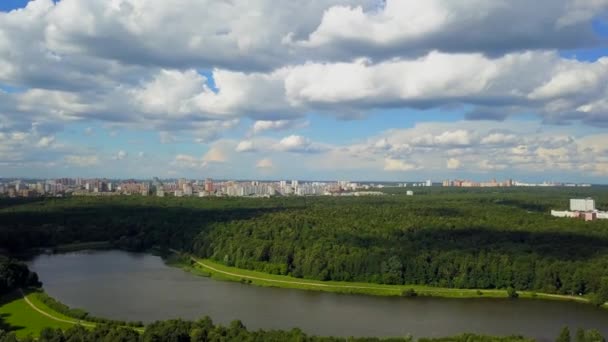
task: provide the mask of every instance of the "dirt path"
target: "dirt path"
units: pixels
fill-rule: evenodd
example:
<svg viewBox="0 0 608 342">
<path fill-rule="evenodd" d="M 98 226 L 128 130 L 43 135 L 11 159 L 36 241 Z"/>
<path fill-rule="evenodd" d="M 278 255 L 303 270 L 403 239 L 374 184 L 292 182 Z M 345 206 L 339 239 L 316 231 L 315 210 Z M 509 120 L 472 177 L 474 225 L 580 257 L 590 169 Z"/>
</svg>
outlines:
<svg viewBox="0 0 608 342">
<path fill-rule="evenodd" d="M 308 286 L 329 288 L 334 287 L 334 288 L 357 289 L 366 289 L 390 291 L 391 289 L 381 287 L 365 286 L 330 284 L 314 283 L 271 279 L 260 277 L 239 274 L 221 270 L 207 264 L 193 257 L 191 259 L 199 265 L 215 272 L 231 276 L 268 282 L 280 283 L 298 285 L 306 285 Z M 572 296 L 552 294 L 542 294 L 542 296 L 560 299 L 572 300 L 582 302 L 588 302 L 586 298 Z M 439 289 L 433 289 L 431 292 L 440 293 L 449 291 L 442 291 Z M 426 292 L 423 290 L 417 290 L 421 292 Z"/>
<path fill-rule="evenodd" d="M 21 289 L 19 290 L 26 303 L 33 309 L 39 313 L 51 319 L 56 321 L 61 322 L 77 325 L 77 324 L 88 327 L 95 327 L 96 325 L 92 323 L 88 323 L 80 321 L 72 320 L 68 320 L 56 317 L 44 311 L 33 304 L 27 297 Z"/>
<path fill-rule="evenodd" d="M 350 285 L 328 284 L 305 282 L 292 281 L 282 280 L 278 280 L 259 277 L 244 275 L 239 274 L 220 270 L 216 268 L 206 264 L 194 258 L 191 259 L 202 266 L 215 272 L 223 274 L 237 277 L 241 278 L 257 280 L 268 282 L 281 283 L 299 285 L 303 285 L 321 287 L 332 287 L 352 289 L 361 289 L 386 290 L 390 291 L 391 289 L 381 287 L 361 286 Z"/>
</svg>

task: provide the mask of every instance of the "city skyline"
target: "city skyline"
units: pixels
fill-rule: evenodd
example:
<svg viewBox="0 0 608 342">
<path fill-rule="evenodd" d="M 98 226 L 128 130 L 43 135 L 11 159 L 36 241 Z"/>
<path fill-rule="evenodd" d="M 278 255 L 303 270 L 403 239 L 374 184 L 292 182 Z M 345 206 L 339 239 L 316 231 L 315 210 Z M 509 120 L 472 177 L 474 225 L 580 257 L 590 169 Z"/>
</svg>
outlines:
<svg viewBox="0 0 608 342">
<path fill-rule="evenodd" d="M 429 179 L 422 182 L 405 182 L 399 183 L 379 182 L 361 182 L 344 180 L 324 181 L 283 180 L 275 181 L 264 181 L 250 180 L 246 181 L 222 180 L 207 178 L 203 180 L 182 178 L 165 180 L 155 177 L 150 180 L 115 180 L 104 178 L 87 179 L 83 178 L 68 178 L 37 180 L 5 180 L 0 178 L 0 197 L 21 197 L 28 198 L 37 197 L 92 196 L 99 197 L 131 195 L 141 196 L 172 197 L 247 197 L 304 196 L 380 196 L 388 194 L 379 190 L 386 188 L 405 188 L 412 189 L 405 192 L 406 196 L 414 196 L 414 189 L 435 187 L 482 188 L 543 187 L 567 187 L 590 188 L 593 184 L 561 183 L 546 182 L 540 183 L 527 183 L 509 179 L 502 181 L 493 180 L 480 182 L 468 180 L 445 180 L 439 184 Z"/>
<path fill-rule="evenodd" d="M 608 184 L 608 26 L 608 2 L 564 0 L 499 2 L 478 0 L 462 3 L 449 1 L 345 0 L 302 1 L 296 6 L 264 0 L 223 2 L 185 0 L 180 2 L 11 0 L 0 3 L 0 178 L 27 178 L 96 177 L 149 179 L 153 177 L 276 180 L 284 179 L 382 181 L 518 179 L 528 183 L 545 181 Z"/>
</svg>

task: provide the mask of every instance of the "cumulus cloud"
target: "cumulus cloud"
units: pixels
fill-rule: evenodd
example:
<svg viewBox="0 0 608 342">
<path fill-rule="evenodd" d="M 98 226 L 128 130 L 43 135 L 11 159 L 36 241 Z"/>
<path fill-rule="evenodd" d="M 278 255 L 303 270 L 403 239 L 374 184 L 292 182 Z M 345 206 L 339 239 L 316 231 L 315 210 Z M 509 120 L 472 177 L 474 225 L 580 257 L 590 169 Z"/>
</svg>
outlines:
<svg viewBox="0 0 608 342">
<path fill-rule="evenodd" d="M 23 120 L 23 113 L 35 113 L 38 120 L 82 120 L 95 119 L 162 130 L 189 129 L 205 120 L 231 120 L 246 115 L 258 121 L 252 130 L 286 129 L 294 117 L 301 117 L 312 111 L 322 111 L 340 116 L 350 112 L 359 115 L 372 108 L 399 107 L 423 108 L 459 104 L 503 107 L 493 113 L 536 112 L 550 121 L 582 120 L 589 122 L 608 122 L 604 114 L 608 62 L 602 60 L 592 63 L 565 60 L 557 53 L 544 50 L 594 45 L 597 39 L 589 24 L 608 7 L 605 1 L 552 0 L 532 3 L 521 0 L 506 3 L 478 0 L 460 3 L 444 0 L 426 2 L 389 0 L 384 6 L 373 0 L 332 0 L 299 2 L 297 6 L 278 4 L 265 0 L 218 3 L 214 1 L 183 1 L 179 5 L 125 0 L 118 7 L 104 1 L 34 0 L 24 10 L 2 13 L 0 52 L 0 81 L 25 87 L 24 94 L 5 94 L 14 120 Z M 171 34 L 162 28 L 177 15 L 179 24 L 171 21 Z M 197 70 L 211 70 L 212 83 Z M 201 13 L 215 13 L 214 17 L 201 21 Z M 199 137 L 200 141 L 209 142 L 211 138 Z M 501 39 L 496 41 L 498 27 Z"/>
<path fill-rule="evenodd" d="M 228 158 L 222 149 L 218 147 L 213 147 L 204 155 L 202 160 L 205 162 L 216 163 L 222 163 L 226 162 Z"/>
<path fill-rule="evenodd" d="M 257 134 L 267 131 L 276 131 L 285 130 L 293 128 L 302 128 L 308 125 L 308 121 L 286 120 L 278 120 L 274 121 L 264 120 L 257 120 L 252 127 L 252 133 Z"/>
<path fill-rule="evenodd" d="M 256 164 L 256 168 L 263 169 L 270 169 L 274 167 L 272 160 L 268 158 L 266 158 L 259 160 Z"/>
<path fill-rule="evenodd" d="M 461 166 L 461 161 L 455 158 L 451 158 L 447 160 L 446 165 L 447 169 L 459 169 Z"/>
<path fill-rule="evenodd" d="M 36 145 L 38 147 L 44 148 L 48 147 L 54 143 L 55 139 L 55 137 L 53 136 L 47 136 L 40 138 L 40 139 Z"/>
<path fill-rule="evenodd" d="M 461 52 L 480 51 L 490 55 L 499 54 L 515 50 L 546 49 L 570 49 L 595 43 L 596 37 L 589 23 L 608 8 L 608 1 L 555 0 L 530 2 L 525 0 L 514 0 L 507 2 L 481 0 L 465 1 L 437 0 L 422 1 L 408 0 L 387 0 L 380 10 L 367 10 L 360 6 L 349 5 L 335 6 L 325 11 L 320 24 L 306 39 L 292 42 L 294 45 L 319 50 L 330 49 L 340 57 L 355 53 L 362 54 L 371 50 L 377 57 L 387 57 L 410 53 L 414 54 L 430 50 L 449 52 Z"/>
<path fill-rule="evenodd" d="M 415 170 L 419 168 L 416 164 L 408 162 L 403 160 L 399 160 L 390 158 L 386 158 L 388 159 L 385 159 L 384 170 L 387 171 L 410 171 Z"/>
<path fill-rule="evenodd" d="M 236 148 L 236 151 L 239 152 L 250 152 L 255 151 L 254 143 L 252 141 L 248 140 L 240 141 Z"/>
<path fill-rule="evenodd" d="M 205 156 L 188 161 L 184 154 L 172 162 L 202 166 L 206 163 L 229 164 L 235 151 L 251 153 L 238 155 L 252 166 L 264 157 L 280 162 L 276 156 L 297 153 L 316 162 L 315 166 L 340 169 L 397 169 L 442 170 L 458 161 L 462 170 L 540 170 L 548 168 L 599 174 L 606 163 L 601 132 L 581 134 L 578 124 L 587 124 L 589 129 L 608 126 L 608 56 L 590 62 L 565 57 L 564 50 L 601 47 L 602 41 L 592 26 L 608 12 L 608 1 L 554 0 L 531 1 L 369 0 L 307 0 L 294 3 L 265 0 L 183 0 L 178 2 L 126 0 L 117 1 L 33 0 L 24 9 L 0 14 L 0 89 L 0 103 L 0 159 L 14 163 L 69 159 L 88 155 L 85 145 L 69 148 L 59 140 L 59 130 L 72 129 L 93 137 L 93 126 L 129 132 L 146 130 L 159 135 L 161 143 L 198 143 L 210 146 Z M 480 122 L 416 125 L 416 131 L 396 130 L 369 137 L 351 137 L 352 144 L 334 145 L 315 142 L 293 131 L 307 126 L 309 114 L 363 120 L 386 109 L 398 109 L 407 116 L 411 108 L 456 111 Z M 223 136 L 250 120 L 254 121 L 241 143 L 217 144 Z M 546 126 L 522 124 L 515 128 L 513 119 L 522 113 L 537 115 Z M 282 139 L 262 137 L 265 132 L 288 131 Z M 552 128 L 554 124 L 571 124 L 570 129 Z M 102 151 L 111 159 L 114 151 Z M 504 120 L 486 124 L 486 119 Z M 417 111 L 423 121 L 425 111 Z"/>
<path fill-rule="evenodd" d="M 323 146 L 314 143 L 309 139 L 305 137 L 297 135 L 290 135 L 280 140 L 274 147 L 279 151 L 301 153 L 316 153 L 320 152 L 325 149 Z"/>
</svg>

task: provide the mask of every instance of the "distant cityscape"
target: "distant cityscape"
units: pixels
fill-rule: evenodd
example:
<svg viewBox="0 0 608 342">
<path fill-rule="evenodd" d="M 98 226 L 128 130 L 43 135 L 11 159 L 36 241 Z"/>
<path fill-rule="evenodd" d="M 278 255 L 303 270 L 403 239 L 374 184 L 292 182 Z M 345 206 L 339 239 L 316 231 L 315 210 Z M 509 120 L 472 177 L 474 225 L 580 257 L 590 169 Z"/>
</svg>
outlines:
<svg viewBox="0 0 608 342">
<path fill-rule="evenodd" d="M 480 182 L 468 180 L 446 180 L 442 183 L 444 187 L 462 187 L 466 188 L 475 187 L 591 187 L 591 184 L 568 183 L 550 182 L 546 181 L 541 183 L 527 183 L 516 181 L 510 179 L 503 181 L 498 181 L 494 178 L 493 180 L 484 182 Z"/>
<path fill-rule="evenodd" d="M 190 197 L 257 197 L 290 196 L 377 196 L 386 194 L 377 190 L 389 187 L 430 187 L 435 186 L 468 188 L 479 187 L 590 187 L 592 184 L 562 183 L 551 182 L 533 183 L 524 183 L 512 180 L 479 182 L 468 180 L 445 180 L 442 184 L 434 183 L 429 179 L 423 182 L 391 183 L 366 183 L 346 181 L 301 181 L 297 180 L 265 181 L 219 181 L 209 178 L 202 180 L 192 180 L 183 178 L 163 180 L 155 177 L 151 180 L 122 180 L 71 178 L 65 178 L 42 180 L 28 180 L 18 179 L 0 180 L 0 196 L 6 197 L 71 196 L 107 196 L 126 195 Z M 405 193 L 411 196 L 415 193 L 411 190 Z"/>
<path fill-rule="evenodd" d="M 62 178 L 49 180 L 30 182 L 18 179 L 0 183 L 0 195 L 9 197 L 64 196 L 104 196 L 127 195 L 188 197 L 192 196 L 203 197 L 255 197 L 288 196 L 309 196 L 332 195 L 357 196 L 384 195 L 381 191 L 368 191 L 374 188 L 384 188 L 383 184 L 364 184 L 347 181 L 325 182 L 302 182 L 297 180 L 285 181 L 215 181 L 209 178 L 202 180 L 191 180 L 183 178 L 172 180 L 162 180 L 155 178 L 150 181 L 132 180 L 85 179 L 79 178 Z"/>
</svg>

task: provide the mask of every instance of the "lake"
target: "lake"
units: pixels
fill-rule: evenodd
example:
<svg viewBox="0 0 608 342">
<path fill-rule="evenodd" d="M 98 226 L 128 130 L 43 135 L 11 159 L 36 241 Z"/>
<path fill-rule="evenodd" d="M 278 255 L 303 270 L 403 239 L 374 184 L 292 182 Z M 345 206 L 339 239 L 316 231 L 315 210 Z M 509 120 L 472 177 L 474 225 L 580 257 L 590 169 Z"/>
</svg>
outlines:
<svg viewBox="0 0 608 342">
<path fill-rule="evenodd" d="M 71 307 L 82 308 L 96 316 L 125 320 L 149 322 L 174 318 L 197 319 L 207 315 L 215 322 L 225 324 L 239 318 L 249 329 L 289 329 L 297 327 L 312 335 L 397 337 L 410 334 L 416 337 L 438 337 L 470 332 L 495 335 L 508 335 L 519 334 L 545 341 L 553 341 L 562 327 L 568 326 L 573 330 L 580 327 L 597 329 L 608 336 L 608 311 L 579 303 L 530 300 L 411 298 L 378 297 L 259 287 L 201 277 L 168 266 L 157 256 L 119 251 L 87 251 L 66 254 L 40 255 L 29 262 L 30 267 L 39 274 L 47 293 Z"/>
</svg>

